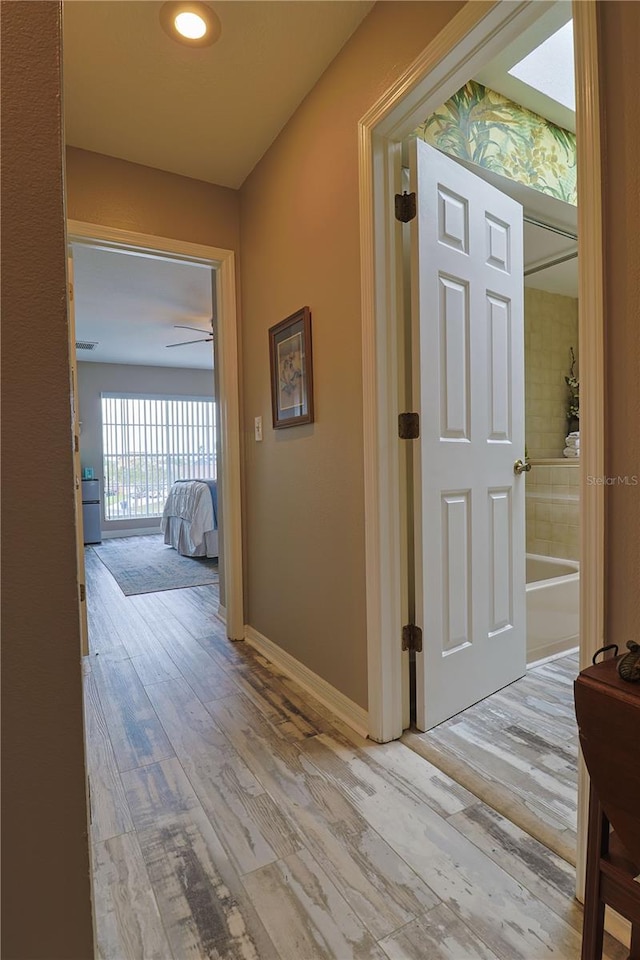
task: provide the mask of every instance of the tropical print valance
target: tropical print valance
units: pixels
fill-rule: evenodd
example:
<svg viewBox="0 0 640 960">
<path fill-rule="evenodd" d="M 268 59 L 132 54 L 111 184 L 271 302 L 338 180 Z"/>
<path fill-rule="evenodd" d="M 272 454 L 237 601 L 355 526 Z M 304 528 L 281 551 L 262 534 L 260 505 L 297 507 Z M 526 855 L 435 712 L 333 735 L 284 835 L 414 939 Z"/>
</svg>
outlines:
<svg viewBox="0 0 640 960">
<path fill-rule="evenodd" d="M 577 201 L 576 186 L 576 139 L 575 135 L 477 82 L 471 80 L 414 131 L 417 136 L 445 153 L 466 160 L 556 198 L 575 205 Z"/>
</svg>

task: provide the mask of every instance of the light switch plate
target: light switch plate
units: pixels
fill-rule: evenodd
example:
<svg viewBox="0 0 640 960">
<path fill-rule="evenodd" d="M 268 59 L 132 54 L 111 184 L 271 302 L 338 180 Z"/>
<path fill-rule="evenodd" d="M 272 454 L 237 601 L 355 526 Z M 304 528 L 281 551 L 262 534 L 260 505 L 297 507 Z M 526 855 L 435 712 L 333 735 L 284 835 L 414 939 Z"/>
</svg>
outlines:
<svg viewBox="0 0 640 960">
<path fill-rule="evenodd" d="M 263 437 L 262 426 L 262 418 L 262 416 L 255 417 L 254 423 L 255 435 L 255 441 L 262 441 Z"/>
</svg>

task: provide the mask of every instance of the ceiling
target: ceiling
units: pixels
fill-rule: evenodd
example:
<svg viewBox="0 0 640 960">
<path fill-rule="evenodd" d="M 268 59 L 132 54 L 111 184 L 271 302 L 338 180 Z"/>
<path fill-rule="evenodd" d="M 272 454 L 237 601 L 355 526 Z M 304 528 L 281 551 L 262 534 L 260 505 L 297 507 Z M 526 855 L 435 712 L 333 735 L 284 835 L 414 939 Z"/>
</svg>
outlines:
<svg viewBox="0 0 640 960">
<path fill-rule="evenodd" d="M 77 349 L 77 360 L 104 363 L 118 363 L 210 369 L 214 366 L 211 341 L 169 348 L 167 344 L 198 339 L 197 331 L 176 329 L 175 323 L 201 328 L 203 337 L 208 335 L 212 313 L 212 270 L 206 266 L 97 248 L 85 244 L 73 243 L 76 341 L 93 342 L 97 344 L 93 350 Z"/>
<path fill-rule="evenodd" d="M 233 188 L 240 186 L 318 79 L 374 4 L 372 0 L 291 0 L 287 2 L 237 0 L 210 2 L 222 22 L 222 36 L 212 47 L 190 48 L 168 38 L 158 20 L 161 3 L 149 0 L 64 0 L 64 81 L 66 136 L 67 144 Z M 210 342 L 167 349 L 167 343 L 199 337 L 197 333 L 174 328 L 175 323 L 207 327 L 211 313 L 211 270 L 202 266 L 146 258 L 74 243 L 76 340 L 98 343 L 92 351 L 78 350 L 80 361 L 211 368 L 213 359 Z"/>
<path fill-rule="evenodd" d="M 150 0 L 64 0 L 64 83 L 66 138 L 70 145 L 232 188 L 240 186 L 337 53 L 373 6 L 373 0 L 291 0 L 284 2 L 257 0 L 215 0 L 209 4 L 217 13 L 222 25 L 221 38 L 210 47 L 192 48 L 174 41 L 165 34 L 158 19 L 161 3 Z"/>
<path fill-rule="evenodd" d="M 224 0 L 210 4 L 220 15 L 223 36 L 212 47 L 189 49 L 169 39 L 160 28 L 158 13 L 161 4 L 151 0 L 66 0 L 64 7 L 65 112 L 69 144 L 231 187 L 239 186 L 374 3 L 365 0 L 289 0 Z M 210 342 L 168 349 L 167 343 L 198 338 L 198 333 L 174 328 L 179 323 L 207 329 L 212 309 L 210 268 L 74 244 L 76 339 L 99 344 L 91 351 L 78 351 L 79 360 L 211 369 L 213 357 Z M 476 77 L 554 122 L 562 122 L 550 100 L 508 75 L 508 68 L 570 17 L 570 6 L 565 2 L 553 5 L 534 27 Z M 528 215 L 576 233 L 576 208 L 484 171 L 485 178 L 520 201 Z M 525 270 L 576 249 L 576 242 L 525 223 Z M 527 276 L 525 285 L 577 297 L 577 259 Z"/>
</svg>

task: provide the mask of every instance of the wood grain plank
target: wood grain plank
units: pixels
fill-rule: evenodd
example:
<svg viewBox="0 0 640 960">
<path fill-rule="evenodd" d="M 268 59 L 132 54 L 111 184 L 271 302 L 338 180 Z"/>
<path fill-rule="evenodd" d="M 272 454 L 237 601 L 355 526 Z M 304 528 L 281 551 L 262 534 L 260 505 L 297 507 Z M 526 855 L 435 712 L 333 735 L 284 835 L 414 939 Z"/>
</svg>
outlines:
<svg viewBox="0 0 640 960">
<path fill-rule="evenodd" d="M 187 595 L 190 601 L 200 607 L 213 616 L 212 625 L 213 630 L 219 627 L 224 635 L 224 622 L 218 614 L 220 602 L 219 583 L 213 584 L 199 585 L 188 589 Z"/>
<path fill-rule="evenodd" d="M 197 642 L 220 664 L 228 670 L 233 667 L 251 663 L 253 649 L 244 641 L 232 641 L 227 638 L 222 623 L 220 629 L 213 630 L 209 633 L 196 638 Z"/>
<path fill-rule="evenodd" d="M 160 599 L 162 593 L 149 593 L 145 594 L 133 595 L 126 598 L 129 606 L 143 617 L 148 626 L 152 626 L 155 622 L 164 620 L 169 615 L 166 607 Z"/>
<path fill-rule="evenodd" d="M 360 739 L 359 752 L 364 762 L 398 789 L 416 797 L 420 802 L 428 804 L 434 811 L 445 817 L 476 803 L 477 799 L 474 795 L 441 772 L 438 768 L 397 741 L 385 744 L 378 744 L 371 741 Z M 336 731 L 331 734 L 332 738 L 349 746 L 355 745 L 351 736 L 345 738 L 341 731 Z"/>
<path fill-rule="evenodd" d="M 406 731 L 402 738 L 402 742 L 461 783 L 478 798 L 521 826 L 526 831 L 537 838 L 561 857 L 571 863 L 575 863 L 575 832 L 571 832 L 556 819 L 550 816 L 548 811 L 536 809 L 536 800 L 534 796 L 527 797 L 524 803 L 522 796 L 503 783 L 497 783 L 473 770 L 470 765 L 438 745 L 424 743 L 420 738 Z"/>
<path fill-rule="evenodd" d="M 141 848 L 171 947 L 176 958 L 223 958 L 232 960 L 277 960 L 277 953 L 214 829 L 202 810 L 196 808 L 165 821 L 162 826 L 142 831 L 139 835 Z"/>
<path fill-rule="evenodd" d="M 282 735 L 292 740 L 303 740 L 329 729 L 329 723 L 320 715 L 293 690 L 288 690 L 274 671 L 255 657 L 248 663 L 243 664 L 233 672 L 237 686 L 280 731 Z"/>
<path fill-rule="evenodd" d="M 91 834 L 93 841 L 102 841 L 133 830 L 133 824 L 124 789 L 117 766 L 110 738 L 96 687 L 94 672 L 85 676 L 84 687 L 85 725 L 87 764 L 90 786 L 91 808 Z"/>
<path fill-rule="evenodd" d="M 561 826 L 575 834 L 577 823 L 576 784 L 539 760 L 533 763 L 531 744 L 504 731 L 500 737 L 490 737 L 484 727 L 470 720 L 459 723 L 455 728 L 433 730 L 429 740 L 462 760 L 477 772 L 497 784 L 509 784 L 511 789 L 517 793 L 522 803 L 537 814 L 546 823 Z"/>
<path fill-rule="evenodd" d="M 140 831 L 161 826 L 167 818 L 171 818 L 195 808 L 201 808 L 200 802 L 177 757 L 165 761 L 124 772 L 122 778 L 128 805 L 136 830 Z"/>
<path fill-rule="evenodd" d="M 529 890 L 533 896 L 569 923 L 578 931 L 582 932 L 583 910 L 575 898 L 575 869 L 564 860 L 510 821 L 481 802 L 450 817 L 449 822 L 470 839 L 489 857 Z M 627 949 L 606 933 L 604 955 L 607 960 L 627 960 Z"/>
<path fill-rule="evenodd" d="M 204 611 L 202 605 L 193 601 L 189 590 L 170 590 L 157 595 L 160 601 L 171 615 L 189 632 L 192 637 L 205 636 L 212 632 L 213 624 L 217 619 L 212 611 Z"/>
<path fill-rule="evenodd" d="M 509 960 L 579 956 L 580 937 L 571 926 L 534 898 L 527 889 L 517 882 L 428 806 L 393 786 L 384 777 L 379 775 L 353 750 L 324 735 L 304 744 L 304 751 L 318 768 L 324 770 L 345 793 L 362 815 L 466 925 L 499 957 Z"/>
<path fill-rule="evenodd" d="M 131 833 L 93 844 L 93 864 L 94 878 L 93 891 L 97 938 L 97 952 L 101 960 L 168 960 L 174 956 L 165 933 L 137 838 Z"/>
<path fill-rule="evenodd" d="M 419 918 L 379 943 L 390 960 L 460 960 L 496 960 L 496 956 L 445 904 L 440 904 L 423 917 Z"/>
<path fill-rule="evenodd" d="M 260 718 L 250 702 L 240 696 L 210 703 L 207 707 L 250 767 L 289 818 L 296 824 L 307 848 L 338 889 L 356 915 L 377 940 L 434 905 L 437 899 L 424 883 L 359 814 L 343 793 L 312 765 L 307 763 L 297 744 L 281 736 L 264 718 Z"/>
<path fill-rule="evenodd" d="M 552 661 L 534 668 L 531 672 L 538 678 L 544 678 L 553 683 L 558 683 L 573 687 L 573 683 L 579 673 L 578 654 Z"/>
<path fill-rule="evenodd" d="M 517 722 L 520 716 L 536 719 L 534 724 L 527 724 L 528 729 L 536 732 L 553 744 L 566 744 L 568 732 L 570 738 L 575 740 L 577 736 L 576 725 L 572 696 L 564 686 L 550 684 L 547 680 L 536 678 L 532 673 L 487 698 L 446 723 L 452 726 L 467 714 L 485 717 L 488 723 L 499 724 L 501 716 L 508 715 L 510 723 Z"/>
<path fill-rule="evenodd" d="M 90 650 L 101 654 L 109 653 L 114 645 L 121 645 L 126 651 L 143 683 L 157 682 L 179 675 L 179 671 L 157 639 L 153 630 L 128 597 L 124 595 L 108 570 L 92 550 L 88 550 L 89 565 L 88 584 L 88 610 Z M 166 610 L 161 608 L 166 619 Z"/>
<path fill-rule="evenodd" d="M 184 680 L 176 680 L 148 687 L 149 695 L 187 775 L 205 811 L 211 819 L 242 873 L 246 873 L 298 850 L 301 844 L 297 834 L 288 823 L 276 804 L 240 757 Z"/>
<path fill-rule="evenodd" d="M 159 642 L 173 661 L 179 665 L 180 673 L 202 702 L 232 695 L 237 692 L 237 686 L 224 669 L 176 620 L 169 618 L 161 623 L 157 623 L 155 628 Z"/>
<path fill-rule="evenodd" d="M 118 768 L 121 772 L 172 757 L 174 752 L 159 721 L 134 668 L 129 661 L 99 663 L 95 673 L 98 689 Z"/>
<path fill-rule="evenodd" d="M 491 859 L 497 863 L 526 888 L 537 898 L 578 930 L 582 930 L 582 912 L 574 898 L 576 881 L 575 868 L 484 803 L 479 803 L 449 817 L 449 821 L 458 831 L 469 839 Z"/>
<path fill-rule="evenodd" d="M 244 885 L 282 960 L 325 960 L 329 958 L 369 958 L 383 960 L 385 955 L 349 907 L 327 875 L 320 867 L 307 850 L 242 878 Z"/>
<path fill-rule="evenodd" d="M 514 818 L 524 828 L 561 855 L 574 862 L 577 839 L 577 732 L 571 687 L 566 681 L 575 675 L 578 660 L 572 655 L 531 670 L 524 677 L 425 734 L 407 734 L 403 739 L 411 748 L 457 778 L 485 802 L 495 806 L 502 814 Z"/>
</svg>

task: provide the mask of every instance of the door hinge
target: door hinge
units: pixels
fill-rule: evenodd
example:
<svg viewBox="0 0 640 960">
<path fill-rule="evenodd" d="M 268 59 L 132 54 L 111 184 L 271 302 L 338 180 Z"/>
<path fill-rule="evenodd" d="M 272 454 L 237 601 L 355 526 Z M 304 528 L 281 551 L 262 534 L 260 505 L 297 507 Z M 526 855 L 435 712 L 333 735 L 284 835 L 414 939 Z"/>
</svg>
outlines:
<svg viewBox="0 0 640 960">
<path fill-rule="evenodd" d="M 398 434 L 400 439 L 411 440 L 419 438 L 419 414 L 415 412 L 403 412 L 398 417 Z"/>
<path fill-rule="evenodd" d="M 74 435 L 74 452 L 77 453 L 79 452 L 79 439 L 77 435 Z"/>
<path fill-rule="evenodd" d="M 73 283 L 70 282 L 68 285 L 69 291 L 69 300 L 72 302 L 74 299 L 74 287 Z"/>
<path fill-rule="evenodd" d="M 84 602 L 86 599 L 86 587 L 84 583 L 80 583 L 78 584 L 79 588 L 79 594 L 80 602 Z"/>
<path fill-rule="evenodd" d="M 408 193 L 406 191 L 401 194 L 395 194 L 395 218 L 399 221 L 405 223 L 409 222 L 415 218 L 416 214 L 416 192 Z"/>
<path fill-rule="evenodd" d="M 414 624 L 408 624 L 403 626 L 402 631 L 402 651 L 409 651 L 422 652 L 422 629 Z"/>
</svg>

